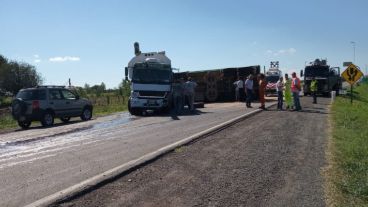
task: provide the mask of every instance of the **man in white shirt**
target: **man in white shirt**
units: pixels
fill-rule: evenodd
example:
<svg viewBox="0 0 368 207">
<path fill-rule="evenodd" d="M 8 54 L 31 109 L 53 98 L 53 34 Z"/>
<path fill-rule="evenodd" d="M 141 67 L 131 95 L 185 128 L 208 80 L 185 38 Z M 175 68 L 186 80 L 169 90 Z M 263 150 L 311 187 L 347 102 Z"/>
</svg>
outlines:
<svg viewBox="0 0 368 207">
<path fill-rule="evenodd" d="M 278 110 L 282 110 L 283 108 L 283 89 L 284 91 L 283 77 L 280 77 L 276 84 L 276 89 L 278 96 L 278 107 L 277 105 Z"/>
<path fill-rule="evenodd" d="M 253 96 L 253 75 L 249 75 L 244 85 L 245 85 L 246 99 L 246 107 L 248 108 L 252 108 L 251 104 Z"/>
<path fill-rule="evenodd" d="M 190 106 L 190 110 L 193 111 L 194 111 L 194 105 L 195 93 L 195 89 L 197 85 L 197 83 L 193 82 L 191 78 L 192 77 L 188 77 L 188 81 L 185 83 L 185 87 L 188 99 L 189 104 Z"/>
<path fill-rule="evenodd" d="M 244 86 L 244 82 L 242 77 L 239 77 L 239 80 L 235 82 L 234 83 L 235 87 L 236 85 L 236 97 L 237 95 L 236 100 L 237 100 L 241 102 L 245 101 L 244 100 L 245 94 Z"/>
</svg>

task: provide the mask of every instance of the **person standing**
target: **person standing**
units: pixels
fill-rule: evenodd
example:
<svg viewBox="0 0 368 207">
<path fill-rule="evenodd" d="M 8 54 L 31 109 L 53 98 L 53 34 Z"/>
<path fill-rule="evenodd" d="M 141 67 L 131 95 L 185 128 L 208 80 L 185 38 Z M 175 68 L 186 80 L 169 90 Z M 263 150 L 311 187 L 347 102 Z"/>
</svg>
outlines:
<svg viewBox="0 0 368 207">
<path fill-rule="evenodd" d="M 261 105 L 259 108 L 265 110 L 266 110 L 265 105 L 265 91 L 267 84 L 266 80 L 265 79 L 265 75 L 261 73 L 261 75 L 260 73 L 258 77 L 259 85 L 259 98 Z"/>
<path fill-rule="evenodd" d="M 197 85 L 198 84 L 194 82 L 191 77 L 188 77 L 188 79 L 186 83 L 185 84 L 186 91 L 188 99 L 190 111 L 194 112 L 194 107 L 195 93 L 195 89 Z"/>
<path fill-rule="evenodd" d="M 239 97 L 239 87 L 238 89 L 237 84 L 239 80 L 235 81 L 233 84 L 235 87 L 235 101 L 239 101 L 240 100 Z"/>
<path fill-rule="evenodd" d="M 175 114 L 181 114 L 184 104 L 184 81 L 185 80 L 181 79 L 177 81 L 173 84 L 173 96 L 174 110 Z"/>
<path fill-rule="evenodd" d="M 284 91 L 283 77 L 280 77 L 276 84 L 276 88 L 278 96 L 278 104 L 277 108 L 280 110 L 283 110 L 283 89 Z"/>
<path fill-rule="evenodd" d="M 300 79 L 297 77 L 295 72 L 293 72 L 292 75 L 292 80 L 291 89 L 293 96 L 295 108 L 294 111 L 300 111 L 302 109 L 300 103 L 299 92 L 300 94 L 301 86 Z"/>
<path fill-rule="evenodd" d="M 251 103 L 253 96 L 253 75 L 249 75 L 246 80 L 244 85 L 245 85 L 246 101 L 246 107 L 248 108 L 252 108 Z"/>
<path fill-rule="evenodd" d="M 286 107 L 286 109 L 291 109 L 292 107 L 292 101 L 291 84 L 291 79 L 289 79 L 288 74 L 285 74 L 284 87 L 284 95 Z"/>
<path fill-rule="evenodd" d="M 317 93 L 316 95 L 317 91 L 317 86 L 318 88 L 317 83 L 317 79 L 316 81 L 315 77 L 312 77 L 312 80 L 310 86 L 310 90 L 312 94 L 313 98 L 313 104 L 317 104 Z"/>
<path fill-rule="evenodd" d="M 236 87 L 236 94 L 237 92 L 236 97 L 237 95 L 236 99 L 241 102 L 245 101 L 244 100 L 245 95 L 244 86 L 244 82 L 242 77 L 239 77 L 238 81 L 234 82 L 234 84 Z"/>
<path fill-rule="evenodd" d="M 239 89 L 239 94 L 240 102 L 244 102 L 245 96 L 244 81 L 243 77 L 240 77 L 239 81 L 238 82 L 237 86 Z"/>
</svg>

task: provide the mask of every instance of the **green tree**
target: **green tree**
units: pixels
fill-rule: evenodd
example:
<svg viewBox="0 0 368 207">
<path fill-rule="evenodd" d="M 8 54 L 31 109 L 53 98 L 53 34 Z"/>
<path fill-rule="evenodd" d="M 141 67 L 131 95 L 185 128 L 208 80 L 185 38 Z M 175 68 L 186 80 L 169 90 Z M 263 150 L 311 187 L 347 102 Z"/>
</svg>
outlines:
<svg viewBox="0 0 368 207">
<path fill-rule="evenodd" d="M 22 62 L 10 61 L 10 63 L 7 59 L 0 55 L 0 89 L 15 94 L 21 89 L 24 88 L 34 87 L 38 85 L 42 84 L 43 81 L 41 75 L 37 72 L 35 67 L 27 63 Z"/>
<path fill-rule="evenodd" d="M 119 91 L 120 95 L 127 97 L 129 97 L 131 92 L 130 83 L 128 80 L 123 79 L 123 80 L 119 85 Z"/>
</svg>

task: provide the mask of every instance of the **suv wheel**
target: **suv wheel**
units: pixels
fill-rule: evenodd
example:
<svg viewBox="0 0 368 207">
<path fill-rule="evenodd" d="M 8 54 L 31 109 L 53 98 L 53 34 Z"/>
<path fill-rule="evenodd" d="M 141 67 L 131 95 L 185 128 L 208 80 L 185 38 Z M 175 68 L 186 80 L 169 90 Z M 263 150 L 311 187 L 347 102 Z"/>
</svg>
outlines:
<svg viewBox="0 0 368 207">
<path fill-rule="evenodd" d="M 89 108 L 84 108 L 83 113 L 82 111 L 81 119 L 85 121 L 88 120 L 90 120 L 92 117 L 92 110 Z"/>
<path fill-rule="evenodd" d="M 42 126 L 46 127 L 51 126 L 52 126 L 54 122 L 54 118 L 53 114 L 49 111 L 46 111 L 43 115 L 41 121 Z"/>
<path fill-rule="evenodd" d="M 70 121 L 71 117 L 61 117 L 60 120 L 64 123 L 66 123 Z"/>
<path fill-rule="evenodd" d="M 18 125 L 23 129 L 28 129 L 30 127 L 31 123 L 31 121 L 18 121 Z"/>
</svg>

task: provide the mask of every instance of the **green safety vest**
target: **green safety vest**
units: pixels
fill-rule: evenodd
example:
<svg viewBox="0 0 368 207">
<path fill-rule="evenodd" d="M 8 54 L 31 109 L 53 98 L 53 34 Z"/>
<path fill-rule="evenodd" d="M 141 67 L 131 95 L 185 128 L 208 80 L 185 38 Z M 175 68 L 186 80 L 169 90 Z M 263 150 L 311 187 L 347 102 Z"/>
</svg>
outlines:
<svg viewBox="0 0 368 207">
<path fill-rule="evenodd" d="M 317 90 L 317 81 L 316 80 L 312 80 L 310 85 L 310 89 L 312 92 L 316 92 Z"/>
</svg>

